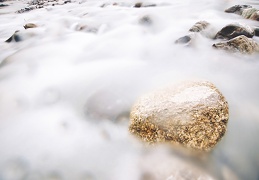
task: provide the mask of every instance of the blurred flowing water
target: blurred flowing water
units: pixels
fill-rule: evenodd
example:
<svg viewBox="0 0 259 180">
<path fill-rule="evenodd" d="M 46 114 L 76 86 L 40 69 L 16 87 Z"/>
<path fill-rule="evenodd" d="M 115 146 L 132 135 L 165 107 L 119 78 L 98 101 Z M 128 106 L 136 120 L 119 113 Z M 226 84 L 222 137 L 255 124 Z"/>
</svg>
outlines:
<svg viewBox="0 0 259 180">
<path fill-rule="evenodd" d="M 141 8 L 133 8 L 135 1 L 119 1 L 117 6 L 112 5 L 114 1 L 77 1 L 61 6 L 51 6 L 16 15 L 14 11 L 26 6 L 26 1 L 13 1 L 12 5 L 0 10 L 0 157 L 0 180 L 33 179 L 108 179 L 112 180 L 123 179 L 152 179 L 143 175 L 143 171 L 159 171 L 161 175 L 159 179 L 178 179 L 166 170 L 178 166 L 176 159 L 189 163 L 216 179 L 259 179 L 259 139 L 259 86 L 258 82 L 259 72 L 259 54 L 247 55 L 233 54 L 213 49 L 211 45 L 218 41 L 197 35 L 193 47 L 185 47 L 174 44 L 175 40 L 187 34 L 190 27 L 198 21 L 207 20 L 212 26 L 211 34 L 216 32 L 226 25 L 235 22 L 245 23 L 251 26 L 258 26 L 258 21 L 245 20 L 240 15 L 223 13 L 225 9 L 235 4 L 249 4 L 259 9 L 258 0 L 243 1 L 217 0 L 206 1 L 176 0 L 143 1 L 147 4 L 156 3 L 157 7 Z M 164 147 L 166 150 L 156 150 L 149 153 L 134 139 L 128 133 L 129 111 L 138 96 L 157 88 L 190 79 L 199 79 L 211 81 L 219 88 L 229 102 L 230 116 L 227 133 L 217 147 L 203 158 L 189 157 L 181 159 L 179 154 Z M 25 40 L 21 42 L 4 43 L 17 29 Z M 23 30 L 23 25 L 29 22 L 37 24 L 39 28 Z M 150 23 L 142 24 L 140 20 L 144 16 L 150 18 Z M 80 27 L 86 27 L 97 32 L 79 31 Z M 259 37 L 253 38 L 259 42 Z M 106 3 L 104 8 L 99 7 Z"/>
</svg>

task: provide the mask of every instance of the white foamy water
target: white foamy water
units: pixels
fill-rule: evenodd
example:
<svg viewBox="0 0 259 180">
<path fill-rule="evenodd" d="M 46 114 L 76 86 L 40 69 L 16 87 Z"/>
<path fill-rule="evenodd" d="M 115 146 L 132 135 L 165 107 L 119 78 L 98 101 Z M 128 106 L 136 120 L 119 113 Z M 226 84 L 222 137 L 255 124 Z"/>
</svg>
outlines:
<svg viewBox="0 0 259 180">
<path fill-rule="evenodd" d="M 258 1 L 254 0 L 249 2 L 220 0 L 205 1 L 173 0 L 142 1 L 147 4 L 157 4 L 157 7 L 133 8 L 136 1 L 119 1 L 117 6 L 112 5 L 115 1 L 77 0 L 61 6 L 50 6 L 20 14 L 13 12 L 27 6 L 25 1 L 7 1 L 3 3 L 12 5 L 0 9 L 0 101 L 0 180 L 62 179 L 66 180 L 89 179 L 117 180 L 148 179 L 146 173 L 154 172 L 154 179 L 176 179 L 191 170 L 187 168 L 178 173 L 179 162 L 190 164 L 216 179 L 259 179 L 258 137 L 259 133 L 259 86 L 258 82 L 259 70 L 259 54 L 249 55 L 231 54 L 213 49 L 212 45 L 219 40 L 213 40 L 197 35 L 192 48 L 174 44 L 175 40 L 187 34 L 190 27 L 198 21 L 205 20 L 212 25 L 211 33 L 216 32 L 226 25 L 238 22 L 253 26 L 258 26 L 258 22 L 244 19 L 239 15 L 223 13 L 225 9 L 236 4 L 249 4 L 259 9 Z M 177 153 L 160 150 L 148 152 L 128 134 L 128 114 L 132 105 L 139 96 L 163 86 L 193 79 L 200 79 L 213 82 L 226 98 L 230 108 L 230 116 L 227 133 L 214 151 L 206 155 L 206 158 L 180 158 Z M 4 43 L 18 29 L 18 35 L 25 40 L 21 42 Z M 36 23 L 38 28 L 24 30 L 23 26 L 27 23 Z M 149 16 L 151 23 L 140 23 L 143 16 Z M 253 38 L 259 42 L 259 37 Z"/>
</svg>

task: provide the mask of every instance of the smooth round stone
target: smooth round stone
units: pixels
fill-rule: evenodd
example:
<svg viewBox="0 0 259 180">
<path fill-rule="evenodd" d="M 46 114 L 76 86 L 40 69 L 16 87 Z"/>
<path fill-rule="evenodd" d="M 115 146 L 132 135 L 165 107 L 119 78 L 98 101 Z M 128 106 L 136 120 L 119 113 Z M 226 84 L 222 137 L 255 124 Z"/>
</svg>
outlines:
<svg viewBox="0 0 259 180">
<path fill-rule="evenodd" d="M 236 37 L 242 35 L 244 35 L 250 38 L 252 38 L 254 35 L 254 30 L 250 27 L 246 25 L 240 24 L 230 24 L 224 27 L 216 34 L 215 38 L 218 39 L 224 39 L 228 40 Z"/>
<path fill-rule="evenodd" d="M 245 54 L 251 54 L 257 52 L 259 52 L 259 44 L 255 41 L 254 40 L 243 35 L 242 35 L 225 42 L 222 42 L 214 44 L 213 45 L 214 48 L 221 49 L 231 52 L 239 52 Z"/>
<path fill-rule="evenodd" d="M 149 143 L 164 142 L 169 142 L 173 144 L 179 144 L 192 149 L 207 151 L 211 150 L 221 139 L 226 132 L 228 119 L 228 104 L 223 96 L 217 88 L 212 83 L 205 81 L 196 81 L 192 82 L 185 82 L 176 86 L 170 87 L 142 96 L 134 105 L 131 110 L 129 131 L 140 138 L 144 141 Z"/>
</svg>

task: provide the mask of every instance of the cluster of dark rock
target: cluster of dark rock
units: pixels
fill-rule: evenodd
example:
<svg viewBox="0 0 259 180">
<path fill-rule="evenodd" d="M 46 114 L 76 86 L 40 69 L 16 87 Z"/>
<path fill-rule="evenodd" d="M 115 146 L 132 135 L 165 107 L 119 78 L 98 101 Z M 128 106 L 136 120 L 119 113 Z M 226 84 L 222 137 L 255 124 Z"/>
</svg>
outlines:
<svg viewBox="0 0 259 180">
<path fill-rule="evenodd" d="M 138 2 L 134 4 L 130 3 L 120 2 L 121 3 L 114 2 L 116 3 L 106 3 L 101 5 L 100 7 L 105 8 L 103 7 L 112 6 L 117 6 L 126 7 L 141 8 L 151 7 L 155 7 L 158 5 L 153 3 L 148 3 Z"/>
<path fill-rule="evenodd" d="M 48 6 L 63 5 L 69 3 L 71 3 L 71 0 L 31 0 L 33 1 L 29 2 L 29 6 L 24 8 L 17 11 L 17 13 L 22 13 L 30 11 L 34 9 L 37 9 L 42 8 Z"/>
<path fill-rule="evenodd" d="M 259 10 L 256 9 L 249 5 L 236 5 L 234 6 L 233 6 L 225 10 L 225 12 L 230 13 L 234 13 L 240 15 L 245 18 L 248 19 L 259 21 Z"/>
<path fill-rule="evenodd" d="M 259 36 L 259 28 L 253 28 L 247 25 L 238 23 L 233 24 L 229 24 L 224 27 L 214 35 L 210 38 L 214 39 L 223 40 L 222 42 L 219 42 L 212 45 L 214 48 L 226 50 L 230 52 L 240 52 L 246 54 L 251 54 L 255 52 L 259 52 L 259 44 L 252 38 L 255 36 Z M 198 33 L 204 36 L 206 30 L 210 25 L 210 23 L 203 21 L 199 21 L 192 26 L 189 30 L 189 34 L 180 38 L 175 41 L 176 44 L 181 44 L 190 45 L 195 38 Z M 255 18 L 259 11 L 252 7 L 248 5 L 237 5 L 225 10 L 227 12 L 231 12 L 239 14 L 246 18 L 258 20 Z"/>
<path fill-rule="evenodd" d="M 31 31 L 26 31 L 26 29 L 35 28 L 36 28 L 39 26 L 33 23 L 28 23 L 23 26 L 25 30 L 16 30 L 12 36 L 8 38 L 5 42 L 9 43 L 14 42 L 18 42 L 26 40 L 37 35 L 37 33 L 29 32 Z M 98 27 L 90 26 L 89 26 L 85 24 L 76 24 L 75 26 L 74 24 L 72 28 L 76 31 L 78 31 L 90 33 L 97 33 L 98 31 Z"/>
</svg>

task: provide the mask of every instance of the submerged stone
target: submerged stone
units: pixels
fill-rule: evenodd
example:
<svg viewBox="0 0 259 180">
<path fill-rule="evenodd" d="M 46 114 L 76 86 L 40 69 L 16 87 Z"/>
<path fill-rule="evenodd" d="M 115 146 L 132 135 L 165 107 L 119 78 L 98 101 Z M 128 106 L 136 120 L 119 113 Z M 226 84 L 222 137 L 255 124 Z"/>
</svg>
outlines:
<svg viewBox="0 0 259 180">
<path fill-rule="evenodd" d="M 224 27 L 216 34 L 215 38 L 218 39 L 224 39 L 228 40 L 236 37 L 242 35 L 244 35 L 250 38 L 252 38 L 254 35 L 254 30 L 250 27 L 246 25 L 238 24 L 231 24 Z"/>
<path fill-rule="evenodd" d="M 180 38 L 175 41 L 176 44 L 190 44 L 191 42 L 191 36 L 189 35 L 185 35 L 187 36 L 184 36 Z"/>
<path fill-rule="evenodd" d="M 151 25 L 152 23 L 152 19 L 148 16 L 144 16 L 139 19 L 139 23 L 142 25 Z"/>
<path fill-rule="evenodd" d="M 259 44 L 252 39 L 247 37 L 243 35 L 237 37 L 225 42 L 221 42 L 219 43 L 213 44 L 213 48 L 214 47 L 218 49 L 221 49 L 226 50 L 232 52 L 240 52 L 246 54 L 251 54 L 255 52 L 259 52 Z"/>
<path fill-rule="evenodd" d="M 164 142 L 168 142 L 174 144 L 179 144 L 186 147 L 197 150 L 208 151 L 212 149 L 220 140 L 226 132 L 228 119 L 228 104 L 221 93 L 212 83 L 204 81 L 196 81 L 192 82 L 188 82 L 180 84 L 177 86 L 167 88 L 142 96 L 134 105 L 131 110 L 129 131 L 133 134 L 139 137 L 144 141 L 149 143 Z"/>
<path fill-rule="evenodd" d="M 233 13 L 241 15 L 243 11 L 244 10 L 248 8 L 252 8 L 252 6 L 248 5 L 236 5 L 234 6 L 233 6 L 225 10 L 225 12 L 229 13 Z"/>
</svg>

